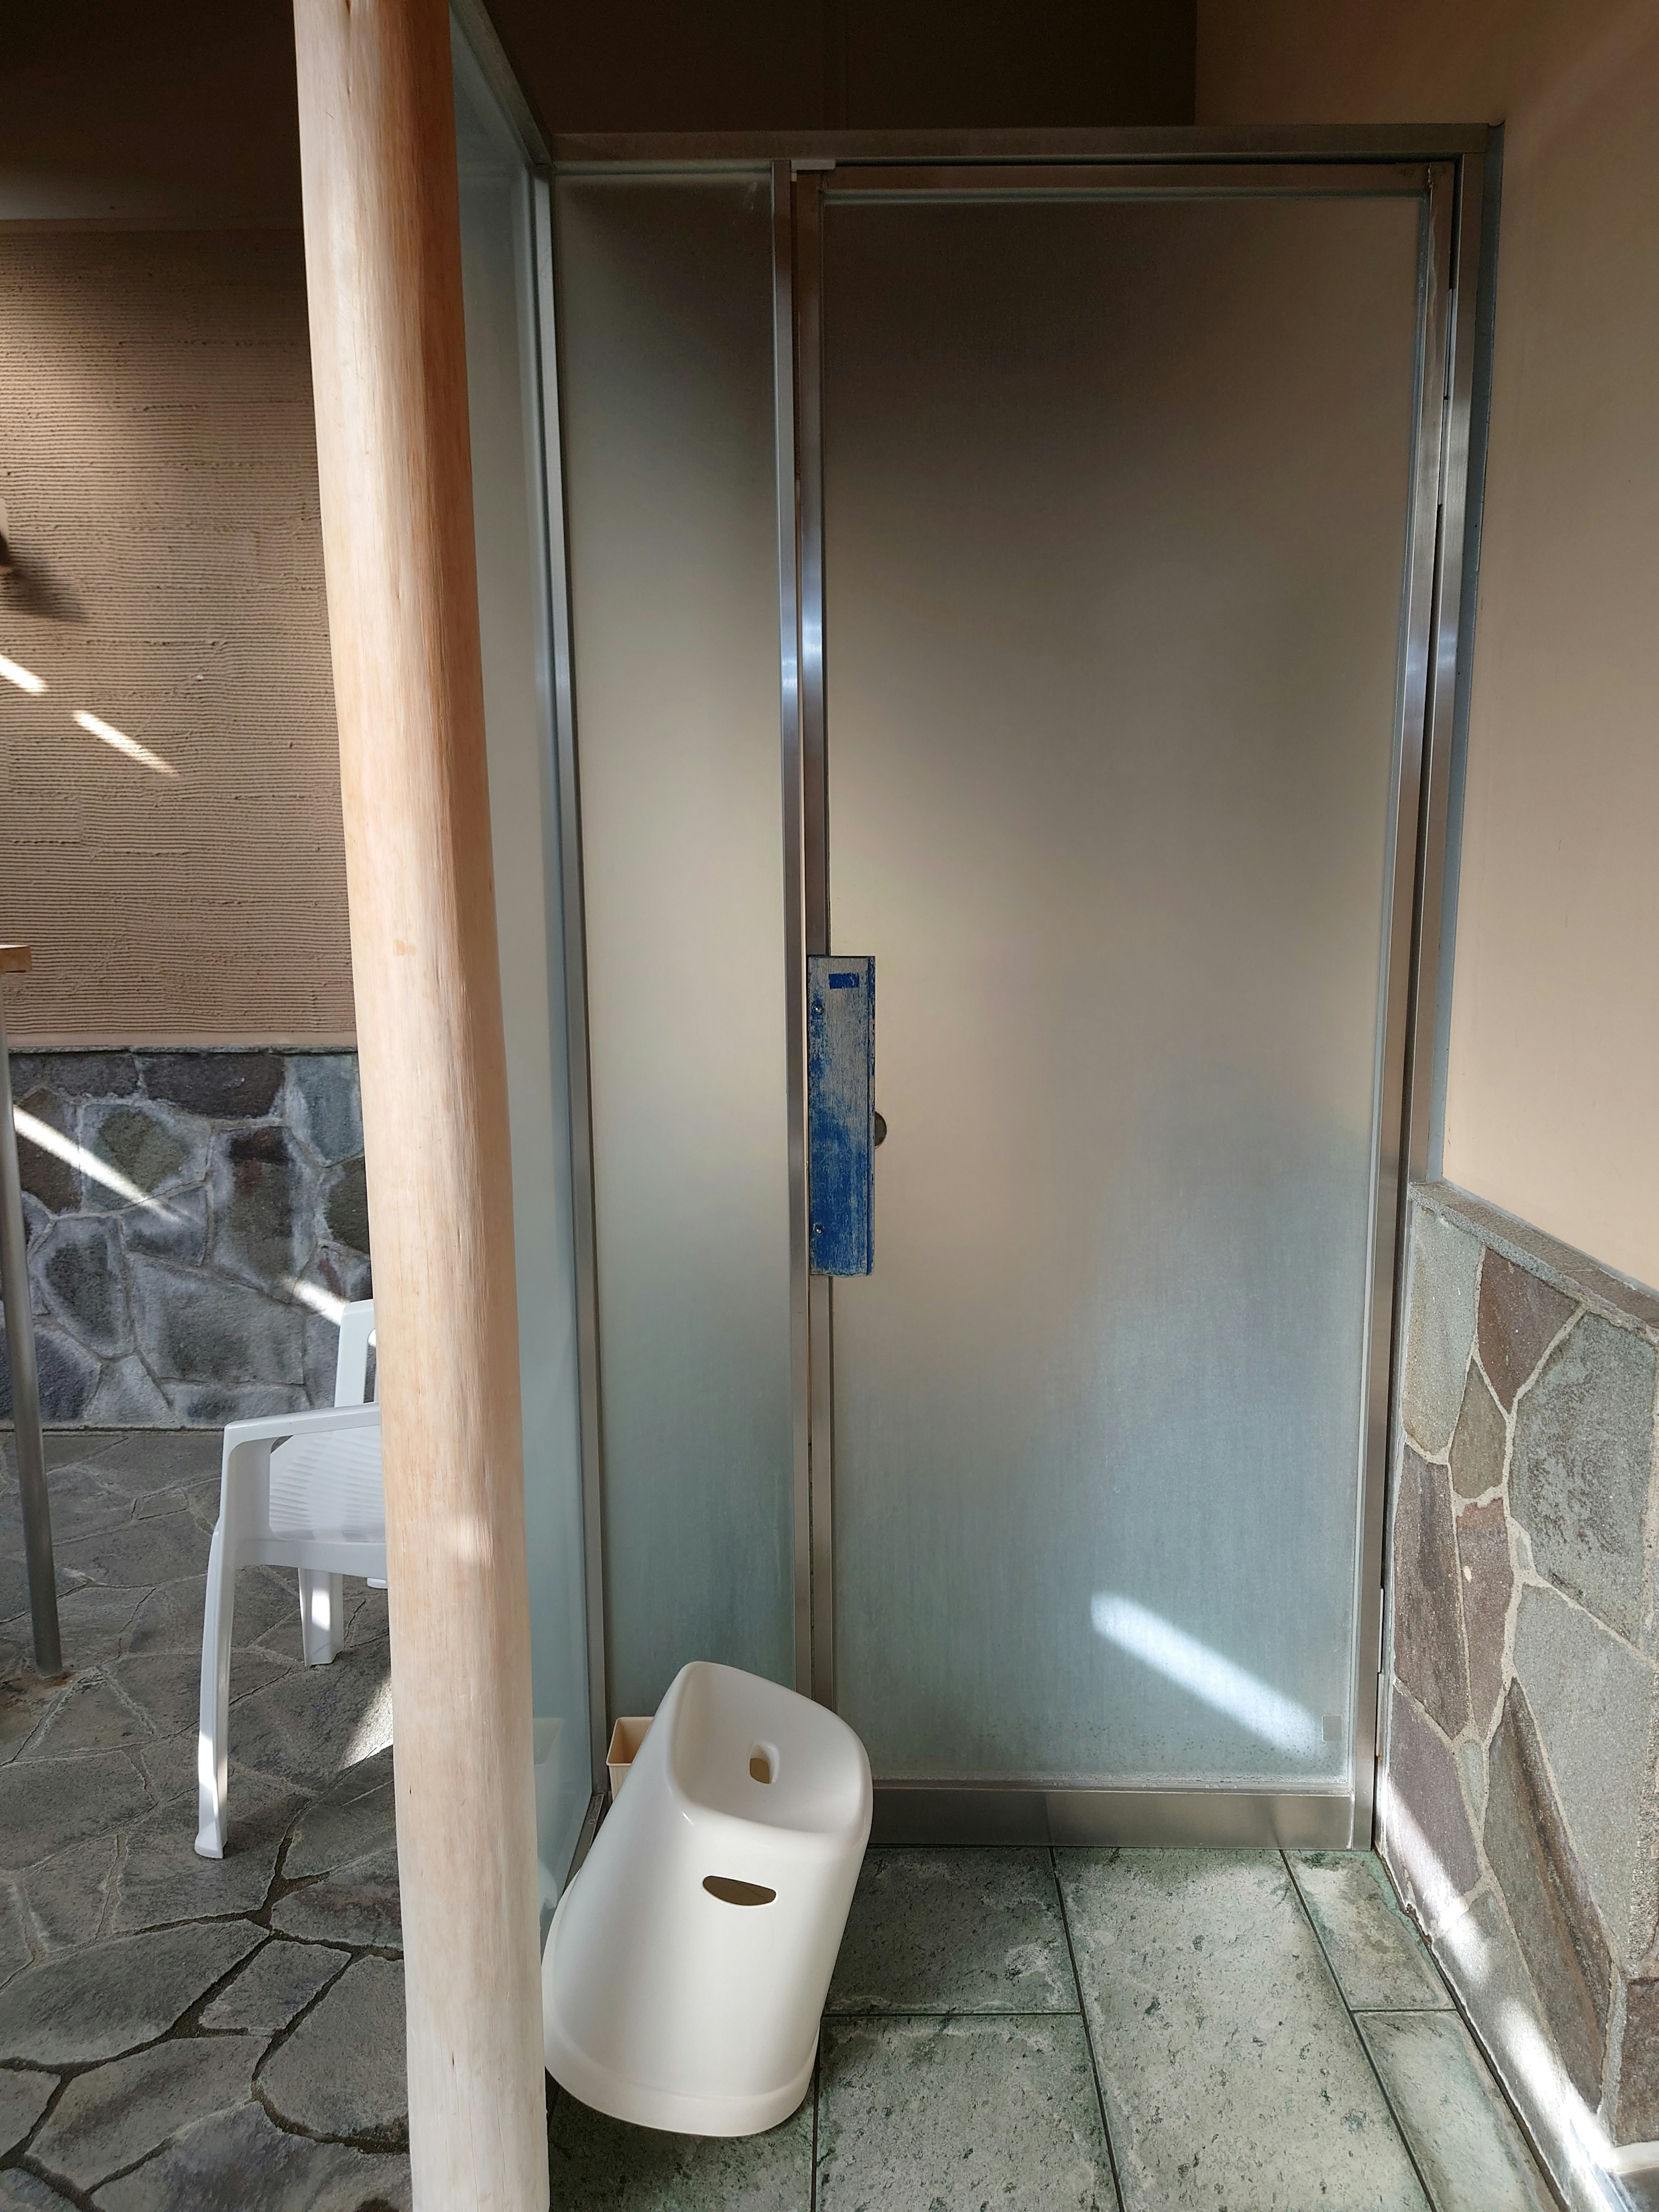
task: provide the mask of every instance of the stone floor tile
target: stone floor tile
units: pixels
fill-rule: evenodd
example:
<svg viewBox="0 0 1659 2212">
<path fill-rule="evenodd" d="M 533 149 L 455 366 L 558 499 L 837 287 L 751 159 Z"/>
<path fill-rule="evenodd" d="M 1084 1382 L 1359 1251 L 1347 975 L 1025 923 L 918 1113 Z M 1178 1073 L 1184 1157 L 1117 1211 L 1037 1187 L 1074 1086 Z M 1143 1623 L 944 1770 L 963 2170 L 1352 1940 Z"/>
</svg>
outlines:
<svg viewBox="0 0 1659 2212">
<path fill-rule="evenodd" d="M 132 1754 L 145 1778 L 156 1802 L 164 1804 L 196 1790 L 198 1776 L 199 1739 L 196 1725 L 135 1748 Z M 230 1788 L 235 1788 L 236 1767 L 233 1761 L 230 1771 Z"/>
<path fill-rule="evenodd" d="M 826 2021 L 821 2046 L 817 2200 L 822 2212 L 975 2212 L 992 2203 L 1001 2212 L 1107 2212 L 1117 2203 L 1083 2022 L 1073 2014 L 948 2017 Z"/>
<path fill-rule="evenodd" d="M 205 1573 L 183 1577 L 163 1583 L 143 1595 L 134 1611 L 122 1649 L 132 1656 L 159 1652 L 194 1653 L 199 1660 L 203 1636 L 205 1589 Z M 233 1645 L 239 1648 L 257 1644 L 267 1632 L 292 1620 L 297 1640 L 298 1611 L 295 1594 L 285 1589 L 271 1570 L 245 1568 L 237 1574 L 233 1625 Z"/>
<path fill-rule="evenodd" d="M 222 1432 L 210 1429 L 88 1432 L 88 1459 L 101 1481 L 118 1486 L 135 1497 L 183 1481 L 218 1474 L 222 1461 Z"/>
<path fill-rule="evenodd" d="M 25 1869 L 89 1837 L 111 1833 L 149 1809 L 149 1792 L 138 1768 L 125 1753 L 114 1752 L 72 1759 L 13 1763 L 0 1769 L 0 1869 Z"/>
<path fill-rule="evenodd" d="M 0 1987 L 30 1964 L 32 1957 L 27 1929 L 27 1921 L 26 1908 L 17 1887 L 10 1882 L 0 1881 Z"/>
<path fill-rule="evenodd" d="M 176 2038 L 76 2076 L 30 2145 L 30 2160 L 55 2180 L 88 2192 L 108 2177 L 133 2166 L 177 2136 L 185 2126 L 246 2103 L 265 2039 L 250 2034 Z"/>
<path fill-rule="evenodd" d="M 389 1597 L 386 1590 L 347 1582 L 347 1642 L 348 1649 L 389 1638 Z"/>
<path fill-rule="evenodd" d="M 82 2064 L 118 2056 L 160 2036 L 260 1941 L 260 1929 L 238 1919 L 155 1931 L 81 1947 L 27 1968 L 0 1991 L 0 2060 L 21 2059 L 46 2066 Z"/>
<path fill-rule="evenodd" d="M 21 1622 L 23 1634 L 20 1640 L 27 1641 L 28 1593 L 27 1573 L 20 1545 L 15 1554 L 0 1553 L 0 1615 L 9 1621 Z M 91 1577 L 82 1571 L 68 1566 L 59 1554 L 55 1553 L 55 1587 L 60 1601 Z"/>
<path fill-rule="evenodd" d="M 1287 1853 L 1286 1860 L 1346 2003 L 1353 2009 L 1447 2008 L 1452 2002 L 1419 1935 L 1398 1905 L 1380 1862 L 1370 1852 Z"/>
<path fill-rule="evenodd" d="M 110 1662 L 105 1671 L 131 1703 L 148 1716 L 155 1735 L 164 1736 L 196 1725 L 199 1713 L 201 1657 L 199 1628 L 196 1650 L 149 1653 Z M 293 1670 L 287 1662 L 256 1649 L 232 1649 L 230 1693 L 232 1705 L 287 1679 Z"/>
<path fill-rule="evenodd" d="M 1436 2212 L 1553 2212 L 1554 2200 L 1461 2019 L 1453 2014 L 1379 2012 L 1365 2015 L 1358 2024 L 1408 2143 L 1427 2184 Z"/>
<path fill-rule="evenodd" d="M 54 1759 L 82 1753 L 109 1751 L 146 1741 L 156 1732 L 150 1720 L 116 1688 L 101 1667 L 78 1676 L 46 1715 L 38 1729 L 16 1754 L 20 1761 Z"/>
<path fill-rule="evenodd" d="M 122 1489 L 106 1483 L 90 1466 L 72 1465 L 48 1471 L 48 1486 L 54 1547 L 119 1526 L 131 1519 L 133 1501 Z M 0 1551 L 9 1557 L 22 1558 L 23 1551 L 19 1492 L 11 1482 L 0 1486 Z"/>
<path fill-rule="evenodd" d="M 125 1431 L 46 1427 L 43 1432 L 45 1463 L 49 1474 L 62 1468 L 93 1465 L 102 1454 L 132 1433 Z M 15 1433 L 9 1428 L 0 1437 L 0 1467 L 13 1484 L 17 1480 Z"/>
<path fill-rule="evenodd" d="M 0 1765 L 9 1762 L 19 1755 L 76 1686 L 73 1681 L 46 1683 L 29 1668 L 0 1682 Z"/>
<path fill-rule="evenodd" d="M 122 1588 L 111 1589 L 94 1583 L 85 1583 L 59 1596 L 58 1609 L 61 1640 L 66 1664 L 76 1669 L 85 1669 L 118 1652 L 122 1639 L 144 1597 L 143 1591 Z M 30 1620 L 26 1613 L 3 1626 L 3 1632 L 32 1650 Z"/>
<path fill-rule="evenodd" d="M 830 2014 L 969 2012 L 1075 2012 L 1079 2004 L 1049 1853 L 1046 1849 L 1010 1849 L 872 1850 L 865 1858 L 826 2006 Z"/>
<path fill-rule="evenodd" d="M 0 2158 L 9 2154 L 27 2136 L 57 2087 L 58 2076 L 45 2072 L 7 2068 L 0 2069 Z"/>
<path fill-rule="evenodd" d="M 362 1579 L 348 1576 L 343 1578 L 345 1629 L 343 1648 L 349 1650 L 388 1638 L 386 1592 L 370 1590 Z M 260 1648 L 301 1662 L 303 1657 L 296 1590 L 278 1618 L 258 1639 Z M 287 1571 L 270 1568 L 264 1571 L 275 1577 Z"/>
<path fill-rule="evenodd" d="M 271 2034 L 282 2029 L 349 1963 L 349 1953 L 312 1943 L 291 1942 L 277 1936 L 261 1948 L 202 2013 L 201 2026 L 210 2030 L 260 2030 Z"/>
<path fill-rule="evenodd" d="M 278 2118 L 313 2135 L 373 2140 L 395 2147 L 407 2142 L 408 2112 L 404 2027 L 404 1974 L 401 1962 L 363 1957 L 355 1961 L 264 2062 L 258 2081 L 265 2103 Z"/>
<path fill-rule="evenodd" d="M 392 1748 L 388 1747 L 346 1770 L 319 1794 L 295 1825 L 283 1869 L 286 1879 L 295 1880 L 342 1868 L 395 1846 L 395 1803 L 393 1794 Z"/>
<path fill-rule="evenodd" d="M 1127 2212 L 1214 2211 L 1222 2205 L 1349 2212 L 1423 2212 L 1425 2200 L 1400 2136 L 1280 1857 L 1267 1851 L 1066 1850 L 1056 1854 Z"/>
<path fill-rule="evenodd" d="M 560 2089 L 549 2114 L 549 2143 L 552 2203 L 562 2212 L 616 2212 L 625 2206 L 627 2212 L 808 2212 L 811 2192 L 812 2100 L 809 2094 L 793 2116 L 766 2133 L 743 2138 L 698 2137 L 626 2125 L 586 2106 Z"/>
<path fill-rule="evenodd" d="M 266 1902 L 289 1827 L 306 1799 L 291 1787 L 258 1776 L 237 1777 L 231 1798 L 231 1816 L 225 1854 L 217 1861 L 199 1857 L 194 1849 L 197 1822 L 195 1802 L 188 1796 L 177 1798 L 143 1819 L 125 1835 L 116 1882 L 111 1932 L 125 1933 L 169 1923 L 258 1911 Z"/>
<path fill-rule="evenodd" d="M 210 1533 L 217 1520 L 222 1494 L 220 1479 L 217 1474 L 192 1482 L 182 1482 L 143 1495 L 134 1501 L 134 1518 L 140 1520 L 179 1510 L 186 1511 Z"/>
<path fill-rule="evenodd" d="M 356 1650 L 346 1649 L 327 1667 L 298 1670 L 242 1701 L 234 1711 L 230 1751 L 240 1764 L 288 1778 L 315 1783 L 331 1777 L 385 1748 L 392 1741 L 389 1652 L 386 1644 L 378 1643 Z"/>
<path fill-rule="evenodd" d="M 91 2201 L 102 2212 L 407 2212 L 411 2202 L 407 2155 L 400 2153 L 368 2153 L 336 2143 L 319 2142 L 281 2130 L 256 2103 L 189 2127 L 171 2146 L 128 2175 L 105 2185 Z"/>
<path fill-rule="evenodd" d="M 301 1887 L 282 1898 L 270 1912 L 271 1926 L 276 1931 L 308 1941 L 398 1951 L 402 1948 L 400 1904 L 394 1869 L 356 1876 L 349 1870 Z"/>
<path fill-rule="evenodd" d="M 25 1911 L 25 1923 L 33 1948 L 43 1953 L 76 1946 L 92 1940 L 98 1933 L 108 1905 L 110 1885 L 118 1856 L 118 1838 L 112 1835 L 91 1838 L 50 1858 L 22 1876 L 18 1885 Z"/>
<path fill-rule="evenodd" d="M 71 2202 L 49 2184 L 22 2167 L 0 2172 L 0 2212 L 76 2212 Z"/>
<path fill-rule="evenodd" d="M 144 1520 L 131 1520 L 117 1528 L 58 1547 L 57 1555 L 65 1565 L 109 1588 L 148 1589 L 179 1577 L 205 1572 L 211 1538 L 188 1511 L 181 1510 Z"/>
</svg>

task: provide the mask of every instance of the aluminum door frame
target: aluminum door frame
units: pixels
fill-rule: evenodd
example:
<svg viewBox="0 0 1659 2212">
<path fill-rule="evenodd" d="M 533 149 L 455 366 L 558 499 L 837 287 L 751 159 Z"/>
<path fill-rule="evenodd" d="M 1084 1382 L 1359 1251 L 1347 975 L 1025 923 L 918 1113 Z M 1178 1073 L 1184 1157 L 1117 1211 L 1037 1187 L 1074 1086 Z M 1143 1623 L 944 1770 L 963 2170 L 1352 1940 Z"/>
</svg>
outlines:
<svg viewBox="0 0 1659 2212">
<path fill-rule="evenodd" d="M 823 459 L 823 212 L 826 197 L 915 202 L 947 194 L 975 200 L 1410 196 L 1423 204 L 1413 472 L 1408 506 L 1395 726 L 1397 773 L 1388 847 L 1391 872 L 1373 1136 L 1373 1194 L 1366 1332 L 1361 1348 L 1364 1420 L 1355 1569 L 1352 1787 L 1335 1790 L 1057 1787 L 1040 1781 L 877 1783 L 876 1838 L 888 1842 L 1209 1843 L 1342 1848 L 1371 1838 L 1381 1713 L 1382 1593 L 1393 1367 L 1407 1182 L 1425 1165 L 1453 692 L 1456 660 L 1480 175 L 1474 161 L 1369 156 L 1356 160 L 1012 162 L 790 164 L 795 246 L 791 281 L 797 340 L 793 412 L 797 521 L 798 743 L 786 744 L 787 774 L 799 774 L 800 790 L 785 809 L 801 855 L 802 881 L 788 899 L 807 955 L 831 951 L 824 661 Z M 806 1275 L 805 1470 L 797 1470 L 798 1522 L 810 1531 L 810 1558 L 798 1565 L 797 1638 L 808 1644 L 811 1694 L 835 1705 L 833 1284 Z M 791 1008 L 791 1160 L 804 1120 L 804 976 Z M 805 1167 L 791 1194 L 793 1231 L 805 1248 Z M 775 171 L 775 211 L 781 203 L 782 163 Z"/>
<path fill-rule="evenodd" d="M 805 965 L 809 951 L 829 950 L 823 634 L 821 289 L 815 283 L 823 191 L 855 188 L 860 173 L 937 167 L 940 179 L 994 166 L 1011 185 L 1054 191 L 1057 170 L 1111 169 L 1097 190 L 1182 191 L 1238 171 L 1235 189 L 1318 190 L 1315 172 L 1414 164 L 1430 210 L 1419 338 L 1416 450 L 1404 610 L 1401 722 L 1382 1093 L 1397 1109 L 1378 1133 L 1356 1638 L 1352 1795 L 910 1784 L 877 1787 L 877 1837 L 912 1842 L 1267 1844 L 1335 1848 L 1371 1841 L 1379 1742 L 1384 1540 L 1407 1183 L 1427 1170 L 1456 685 L 1470 627 L 1462 605 L 1486 127 L 1351 125 L 982 131 L 567 135 L 553 137 L 536 192 L 537 253 L 553 565 L 554 647 L 578 1250 L 580 1374 L 593 1768 L 602 1775 L 607 1724 L 602 1592 L 603 1494 L 579 773 L 570 664 L 566 549 L 553 335 L 550 173 L 761 169 L 771 172 L 788 1117 L 796 1687 L 834 1703 L 831 1290 L 807 1268 Z M 1328 176 L 1326 190 L 1355 190 L 1352 174 Z"/>
</svg>

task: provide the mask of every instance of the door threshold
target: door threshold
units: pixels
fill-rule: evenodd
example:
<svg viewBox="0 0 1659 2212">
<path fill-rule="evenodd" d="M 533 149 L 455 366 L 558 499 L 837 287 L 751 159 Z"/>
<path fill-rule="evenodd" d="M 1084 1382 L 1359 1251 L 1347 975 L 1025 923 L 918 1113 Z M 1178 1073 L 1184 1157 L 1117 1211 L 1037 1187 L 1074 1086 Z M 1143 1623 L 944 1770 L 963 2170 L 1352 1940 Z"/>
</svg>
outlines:
<svg viewBox="0 0 1659 2212">
<path fill-rule="evenodd" d="M 874 1788 L 872 1845 L 994 1844 L 1256 1847 L 1343 1850 L 1353 1847 L 1354 1800 L 1351 1791 L 1318 1793 L 1213 1789 L 1098 1789 L 1035 1785 L 878 1782 Z"/>
</svg>

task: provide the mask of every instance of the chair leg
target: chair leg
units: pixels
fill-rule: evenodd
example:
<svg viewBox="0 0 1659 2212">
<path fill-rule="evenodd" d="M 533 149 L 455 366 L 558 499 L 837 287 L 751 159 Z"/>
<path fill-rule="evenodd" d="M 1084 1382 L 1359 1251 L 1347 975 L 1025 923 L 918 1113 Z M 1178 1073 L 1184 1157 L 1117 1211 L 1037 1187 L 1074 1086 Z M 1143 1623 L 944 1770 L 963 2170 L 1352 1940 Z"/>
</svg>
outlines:
<svg viewBox="0 0 1659 2212">
<path fill-rule="evenodd" d="M 343 1638 L 343 1576 L 301 1568 L 298 1571 L 303 1656 L 307 1665 L 330 1664 L 342 1647 Z"/>
<path fill-rule="evenodd" d="M 204 1857 L 218 1858 L 223 1856 L 227 1831 L 228 1688 L 234 1594 L 234 1557 L 228 1558 L 222 1523 L 213 1534 L 206 1580 L 198 1732 L 198 1830 L 194 1850 Z"/>
</svg>

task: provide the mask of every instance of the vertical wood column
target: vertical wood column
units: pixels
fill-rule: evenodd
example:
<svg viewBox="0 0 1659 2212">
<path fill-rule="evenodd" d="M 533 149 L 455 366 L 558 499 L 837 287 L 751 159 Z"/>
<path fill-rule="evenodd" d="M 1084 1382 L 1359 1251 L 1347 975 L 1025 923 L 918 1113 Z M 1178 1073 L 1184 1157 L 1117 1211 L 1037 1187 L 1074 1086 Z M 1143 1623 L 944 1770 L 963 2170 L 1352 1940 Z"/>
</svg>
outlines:
<svg viewBox="0 0 1659 2212">
<path fill-rule="evenodd" d="M 416 2212 L 545 2212 L 549 2197 L 540 2027 L 529 1646 L 507 1100 L 490 850 L 465 371 L 459 212 L 447 19 L 444 0 L 295 0 L 307 259 L 323 528 L 337 712 L 374 1271 L 387 1514 L 398 1853 L 405 1942 L 410 2139 Z"/>
</svg>

